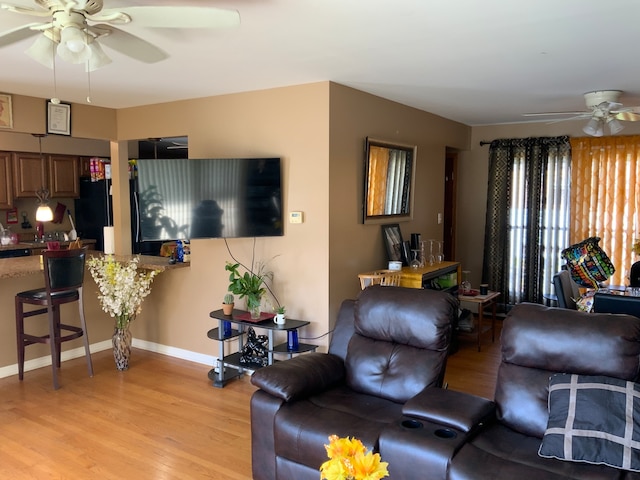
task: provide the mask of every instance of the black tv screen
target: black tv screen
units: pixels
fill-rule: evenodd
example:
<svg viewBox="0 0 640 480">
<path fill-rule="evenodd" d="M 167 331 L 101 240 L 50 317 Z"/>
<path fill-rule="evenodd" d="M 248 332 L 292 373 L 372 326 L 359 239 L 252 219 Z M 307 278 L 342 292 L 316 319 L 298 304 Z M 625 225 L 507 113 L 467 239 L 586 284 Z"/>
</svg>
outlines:
<svg viewBox="0 0 640 480">
<path fill-rule="evenodd" d="M 143 240 L 164 240 L 212 238 L 283 236 L 281 173 L 281 163 L 279 158 L 234 158 L 230 159 L 138 159 L 138 180 L 140 229 Z"/>
</svg>

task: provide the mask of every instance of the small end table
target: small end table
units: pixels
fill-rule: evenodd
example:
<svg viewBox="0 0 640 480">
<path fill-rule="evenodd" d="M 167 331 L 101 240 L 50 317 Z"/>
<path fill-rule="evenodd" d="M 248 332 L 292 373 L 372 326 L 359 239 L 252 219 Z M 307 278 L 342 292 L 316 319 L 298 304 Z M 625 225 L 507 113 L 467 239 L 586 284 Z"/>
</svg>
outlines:
<svg viewBox="0 0 640 480">
<path fill-rule="evenodd" d="M 481 350 L 481 335 L 490 330 L 492 335 L 492 343 L 495 342 L 495 331 L 496 313 L 497 301 L 500 296 L 500 292 L 491 291 L 486 295 L 467 296 L 459 294 L 458 298 L 461 302 L 465 302 L 477 304 L 478 308 L 478 324 L 475 333 L 477 337 L 477 346 L 479 353 Z M 484 308 L 492 307 L 492 314 L 491 325 L 484 326 Z"/>
<path fill-rule="evenodd" d="M 218 321 L 218 327 L 208 331 L 207 337 L 218 342 L 219 352 L 216 372 L 216 366 L 209 372 L 208 376 L 216 387 L 223 387 L 230 379 L 242 376 L 245 370 L 256 370 L 261 365 L 243 365 L 240 360 L 244 342 L 244 336 L 249 327 L 267 330 L 268 344 L 267 361 L 269 366 L 274 363 L 274 354 L 286 354 L 289 359 L 295 354 L 315 351 L 319 346 L 300 342 L 295 350 L 289 349 L 287 343 L 274 345 L 274 332 L 280 331 L 285 332 L 295 331 L 310 324 L 309 321 L 296 320 L 287 318 L 284 324 L 275 324 L 272 316 L 262 321 L 245 320 L 248 312 L 234 309 L 231 315 L 225 315 L 222 310 L 210 311 L 210 317 Z M 237 339 L 237 352 L 225 355 L 225 342 L 233 339 Z M 237 327 L 231 331 L 225 338 L 223 324 L 226 320 Z"/>
</svg>

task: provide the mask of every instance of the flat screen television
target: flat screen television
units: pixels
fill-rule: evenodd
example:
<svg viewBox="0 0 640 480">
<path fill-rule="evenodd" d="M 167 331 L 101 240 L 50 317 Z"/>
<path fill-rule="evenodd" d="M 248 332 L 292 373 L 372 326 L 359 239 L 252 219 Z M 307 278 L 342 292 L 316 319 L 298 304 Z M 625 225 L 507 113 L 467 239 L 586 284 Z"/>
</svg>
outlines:
<svg viewBox="0 0 640 480">
<path fill-rule="evenodd" d="M 138 159 L 139 216 L 142 241 L 156 240 L 278 236 L 283 235 L 283 223 L 281 177 L 281 158 L 228 158 L 224 159 Z"/>
</svg>

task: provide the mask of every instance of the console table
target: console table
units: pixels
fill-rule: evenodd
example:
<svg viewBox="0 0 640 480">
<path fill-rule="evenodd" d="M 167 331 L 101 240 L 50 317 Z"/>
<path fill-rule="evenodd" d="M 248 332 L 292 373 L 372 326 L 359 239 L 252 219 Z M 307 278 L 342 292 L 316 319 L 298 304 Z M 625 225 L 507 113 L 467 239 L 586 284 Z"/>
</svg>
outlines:
<svg viewBox="0 0 640 480">
<path fill-rule="evenodd" d="M 414 288 L 437 288 L 434 282 L 441 277 L 445 277 L 450 274 L 455 273 L 456 277 L 454 284 L 443 287 L 439 286 L 441 290 L 449 290 L 454 291 L 461 282 L 461 264 L 458 262 L 445 261 L 438 264 L 418 268 L 406 267 L 402 267 L 402 275 L 400 281 L 400 286 Z"/>
<path fill-rule="evenodd" d="M 268 355 L 267 360 L 269 365 L 274 364 L 274 354 L 285 354 L 290 358 L 295 354 L 317 350 L 317 345 L 299 343 L 297 349 L 293 350 L 288 348 L 287 342 L 274 346 L 274 333 L 279 331 L 286 332 L 295 331 L 307 325 L 311 322 L 286 318 L 285 324 L 276 324 L 272 318 L 256 322 L 239 318 L 243 315 L 247 315 L 246 311 L 234 309 L 231 315 L 225 315 L 221 309 L 210 312 L 210 317 L 218 321 L 218 327 L 208 331 L 207 337 L 218 342 L 219 352 L 217 363 L 217 372 L 215 366 L 208 374 L 209 379 L 213 381 L 213 386 L 222 387 L 231 379 L 240 377 L 244 374 L 244 370 L 254 370 L 262 366 L 257 364 L 241 365 L 240 359 L 244 345 L 244 337 L 249 327 L 267 330 L 268 342 Z M 225 355 L 225 344 L 233 339 L 237 339 L 237 352 Z M 225 320 L 238 328 L 232 328 L 230 335 L 224 336 L 224 324 Z"/>
</svg>

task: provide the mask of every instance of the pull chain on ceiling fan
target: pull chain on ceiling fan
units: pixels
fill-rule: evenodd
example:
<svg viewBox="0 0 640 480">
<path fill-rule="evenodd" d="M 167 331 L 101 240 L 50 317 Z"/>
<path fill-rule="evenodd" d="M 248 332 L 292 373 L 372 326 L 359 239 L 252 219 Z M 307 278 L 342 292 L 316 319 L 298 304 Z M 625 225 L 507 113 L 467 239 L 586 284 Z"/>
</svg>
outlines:
<svg viewBox="0 0 640 480">
<path fill-rule="evenodd" d="M 145 63 L 155 63 L 168 58 L 168 54 L 155 45 L 116 26 L 132 23 L 145 27 L 168 28 L 196 28 L 215 29 L 239 26 L 240 18 L 238 11 L 207 7 L 173 6 L 156 6 L 126 7 L 114 9 L 103 9 L 103 0 L 34 0 L 39 9 L 33 9 L 9 4 L 1 3 L 0 8 L 10 12 L 39 17 L 51 17 L 48 21 L 41 23 L 30 23 L 0 34 L 0 47 L 7 46 L 38 34 L 37 40 L 26 50 L 27 55 L 49 68 L 53 68 L 54 59 L 53 50 L 61 59 L 74 64 L 85 63 L 87 71 L 92 71 L 111 63 L 111 59 L 103 52 L 102 45 Z"/>
<path fill-rule="evenodd" d="M 588 92 L 584 94 L 585 101 L 588 111 L 528 113 L 523 115 L 528 117 L 545 116 L 568 116 L 568 118 L 564 118 L 552 121 L 551 123 L 585 118 L 589 120 L 583 128 L 584 132 L 589 135 L 598 137 L 604 135 L 605 125 L 613 136 L 624 129 L 624 127 L 621 121 L 640 121 L 640 107 L 625 107 L 618 101 L 622 92 L 618 90 L 603 90 Z"/>
</svg>

